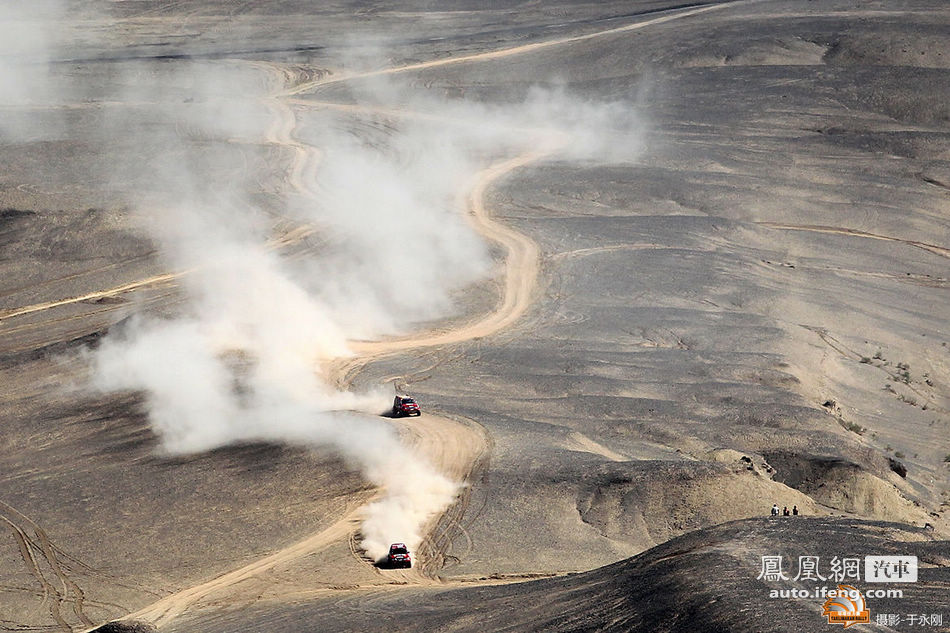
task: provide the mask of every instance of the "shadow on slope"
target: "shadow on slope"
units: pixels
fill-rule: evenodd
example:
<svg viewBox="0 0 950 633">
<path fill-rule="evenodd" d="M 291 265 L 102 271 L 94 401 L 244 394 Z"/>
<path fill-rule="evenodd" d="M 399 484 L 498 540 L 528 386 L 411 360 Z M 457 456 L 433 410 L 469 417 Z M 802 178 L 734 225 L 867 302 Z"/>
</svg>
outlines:
<svg viewBox="0 0 950 633">
<path fill-rule="evenodd" d="M 935 541 L 928 530 L 892 523 L 842 519 L 798 517 L 739 521 L 693 532 L 626 560 L 588 572 L 518 584 L 430 591 L 413 589 L 355 594 L 342 601 L 338 596 L 296 605 L 271 605 L 205 614 L 169 629 L 175 631 L 266 631 L 274 633 L 320 627 L 326 630 L 401 631 L 632 631 L 690 632 L 695 631 L 828 631 L 828 623 L 821 614 L 823 598 L 791 599 L 769 598 L 771 589 L 813 589 L 817 586 L 835 587 L 833 578 L 819 583 L 794 581 L 799 556 L 819 556 L 819 573 L 827 577 L 832 558 L 862 558 L 867 555 L 917 555 L 921 564 L 917 584 L 877 584 L 872 588 L 901 588 L 904 598 L 867 599 L 872 619 L 879 613 L 940 613 L 945 606 L 945 588 L 950 580 L 950 541 Z M 781 555 L 788 581 L 758 581 L 765 555 Z M 863 592 L 872 587 L 860 580 L 847 580 Z"/>
</svg>

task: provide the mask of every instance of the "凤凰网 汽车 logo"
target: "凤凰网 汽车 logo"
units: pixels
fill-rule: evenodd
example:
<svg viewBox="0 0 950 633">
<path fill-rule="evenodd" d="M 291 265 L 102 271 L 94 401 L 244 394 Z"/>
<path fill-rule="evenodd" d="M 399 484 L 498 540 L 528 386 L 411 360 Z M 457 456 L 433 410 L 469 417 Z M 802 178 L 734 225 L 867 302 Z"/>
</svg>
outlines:
<svg viewBox="0 0 950 633">
<path fill-rule="evenodd" d="M 783 555 L 762 555 L 761 560 L 761 567 L 757 580 L 772 582 L 778 581 L 809 582 L 832 581 L 839 584 L 848 581 L 861 581 L 861 557 L 842 557 L 834 556 L 825 564 L 819 556 L 798 556 L 797 571 L 790 563 L 787 570 Z M 918 561 L 917 556 L 864 556 L 864 582 L 875 583 L 912 583 L 917 581 Z"/>
</svg>

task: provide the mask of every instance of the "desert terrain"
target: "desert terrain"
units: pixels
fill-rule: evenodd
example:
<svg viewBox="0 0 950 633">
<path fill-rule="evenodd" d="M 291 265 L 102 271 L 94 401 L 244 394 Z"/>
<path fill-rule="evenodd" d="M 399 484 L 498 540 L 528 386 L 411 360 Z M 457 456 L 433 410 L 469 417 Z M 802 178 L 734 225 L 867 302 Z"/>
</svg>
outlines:
<svg viewBox="0 0 950 633">
<path fill-rule="evenodd" d="M 782 555 L 788 570 L 801 557 L 918 556 L 920 577 L 898 598 L 868 598 L 872 621 L 857 630 L 915 630 L 909 614 L 943 614 L 924 630 L 946 630 L 950 621 L 950 130 L 950 8 L 938 0 L 663 2 L 256 2 L 128 0 L 49 3 L 0 11 L 0 106 L 0 631 L 378 631 L 829 631 L 820 598 L 769 599 L 769 590 L 814 585 L 759 579 L 763 556 Z M 412 542 L 412 569 L 376 566 L 381 544 Z M 387 413 L 394 391 L 414 395 L 423 415 L 404 419 Z M 799 509 L 800 516 L 769 517 L 771 505 Z"/>
</svg>

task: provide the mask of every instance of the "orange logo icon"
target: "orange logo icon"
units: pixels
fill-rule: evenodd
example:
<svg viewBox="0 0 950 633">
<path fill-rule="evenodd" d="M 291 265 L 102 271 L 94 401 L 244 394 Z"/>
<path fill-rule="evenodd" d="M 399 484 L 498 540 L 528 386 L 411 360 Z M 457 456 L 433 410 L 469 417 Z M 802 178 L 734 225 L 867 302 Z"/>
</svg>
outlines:
<svg viewBox="0 0 950 633">
<path fill-rule="evenodd" d="M 854 624 L 870 622 L 870 613 L 861 592 L 851 585 L 838 585 L 837 593 L 826 600 L 823 606 L 823 615 L 826 615 L 830 624 L 841 624 L 846 628 Z"/>
</svg>

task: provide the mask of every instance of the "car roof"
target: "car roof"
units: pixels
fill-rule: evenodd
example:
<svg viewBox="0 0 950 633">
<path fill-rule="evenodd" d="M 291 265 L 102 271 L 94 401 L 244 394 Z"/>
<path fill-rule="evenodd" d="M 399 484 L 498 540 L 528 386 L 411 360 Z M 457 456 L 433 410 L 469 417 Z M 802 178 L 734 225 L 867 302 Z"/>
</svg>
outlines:
<svg viewBox="0 0 950 633">
<path fill-rule="evenodd" d="M 406 545 L 403 543 L 393 543 L 390 548 L 392 549 L 395 548 L 406 548 Z"/>
</svg>

